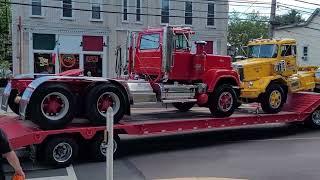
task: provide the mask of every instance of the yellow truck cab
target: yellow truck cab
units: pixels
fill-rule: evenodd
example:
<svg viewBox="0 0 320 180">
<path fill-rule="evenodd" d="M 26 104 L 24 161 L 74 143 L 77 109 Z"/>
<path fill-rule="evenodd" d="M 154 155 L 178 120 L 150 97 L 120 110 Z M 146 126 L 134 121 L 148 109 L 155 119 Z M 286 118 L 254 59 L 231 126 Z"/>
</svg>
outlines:
<svg viewBox="0 0 320 180">
<path fill-rule="evenodd" d="M 249 42 L 248 47 L 248 55 L 247 59 L 233 63 L 233 67 L 238 71 L 241 81 L 241 100 L 244 102 L 260 102 L 263 110 L 267 113 L 275 113 L 280 112 L 287 98 L 288 93 L 307 90 L 313 90 L 315 87 L 315 72 L 306 70 L 300 71 L 297 64 L 296 55 L 296 40 L 292 39 L 257 39 Z"/>
</svg>

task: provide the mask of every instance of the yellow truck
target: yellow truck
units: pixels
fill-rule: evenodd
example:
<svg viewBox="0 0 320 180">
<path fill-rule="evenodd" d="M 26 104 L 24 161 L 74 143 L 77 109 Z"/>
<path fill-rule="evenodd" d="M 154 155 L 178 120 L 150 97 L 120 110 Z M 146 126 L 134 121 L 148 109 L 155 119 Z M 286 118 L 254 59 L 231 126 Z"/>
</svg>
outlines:
<svg viewBox="0 0 320 180">
<path fill-rule="evenodd" d="M 299 68 L 297 64 L 296 55 L 296 40 L 292 39 L 257 39 L 249 42 L 248 47 L 248 55 L 247 59 L 233 63 L 234 70 L 235 68 L 240 75 L 241 83 L 241 98 L 242 102 L 259 102 L 264 112 L 269 113 L 279 113 L 287 99 L 287 94 L 290 93 L 299 91 L 314 90 L 315 86 L 315 69 Z"/>
</svg>

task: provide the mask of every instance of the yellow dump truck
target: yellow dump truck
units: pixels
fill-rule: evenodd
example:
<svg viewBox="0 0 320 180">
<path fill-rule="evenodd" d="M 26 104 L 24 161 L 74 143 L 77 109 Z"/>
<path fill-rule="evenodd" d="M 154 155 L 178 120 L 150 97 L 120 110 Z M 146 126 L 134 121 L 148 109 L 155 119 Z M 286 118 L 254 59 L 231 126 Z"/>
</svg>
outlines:
<svg viewBox="0 0 320 180">
<path fill-rule="evenodd" d="M 309 90 L 313 90 L 315 87 L 315 69 L 301 68 L 298 67 L 296 57 L 296 41 L 293 39 L 255 39 L 257 40 L 250 41 L 248 45 L 248 55 L 247 59 L 233 63 L 233 67 L 238 71 L 242 82 L 241 87 L 241 100 L 244 102 L 259 102 L 265 113 L 275 113 L 280 112 L 287 99 L 287 94 L 293 92 Z"/>
</svg>

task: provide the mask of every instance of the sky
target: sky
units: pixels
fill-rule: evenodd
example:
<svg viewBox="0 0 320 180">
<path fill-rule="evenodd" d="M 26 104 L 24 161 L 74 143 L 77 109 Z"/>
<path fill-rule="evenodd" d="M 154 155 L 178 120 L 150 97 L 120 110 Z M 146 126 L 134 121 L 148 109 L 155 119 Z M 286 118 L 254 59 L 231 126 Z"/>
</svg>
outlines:
<svg viewBox="0 0 320 180">
<path fill-rule="evenodd" d="M 269 16 L 270 12 L 270 8 L 271 2 L 273 0 L 229 0 L 230 8 L 229 6 L 230 12 L 234 11 L 241 12 L 250 13 L 254 11 L 258 11 L 263 15 Z M 305 3 L 296 1 L 297 0 L 277 0 L 277 9 L 276 14 L 278 15 L 286 13 L 289 9 L 287 7 L 297 9 L 302 14 L 303 18 L 307 19 L 316 8 L 320 8 L 320 6 Z M 300 0 L 306 2 L 320 4 L 320 0 Z M 236 3 L 237 1 L 239 2 L 243 2 L 245 1 L 249 3 Z"/>
</svg>

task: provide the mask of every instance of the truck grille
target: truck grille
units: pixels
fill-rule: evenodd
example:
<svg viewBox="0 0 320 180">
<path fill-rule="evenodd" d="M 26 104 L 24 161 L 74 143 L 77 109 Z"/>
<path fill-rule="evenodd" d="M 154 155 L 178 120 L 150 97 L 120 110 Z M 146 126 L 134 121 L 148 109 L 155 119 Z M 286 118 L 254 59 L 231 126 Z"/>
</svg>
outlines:
<svg viewBox="0 0 320 180">
<path fill-rule="evenodd" d="M 238 72 L 240 76 L 240 80 L 243 81 L 244 79 L 244 71 L 243 67 L 238 67 Z"/>
</svg>

